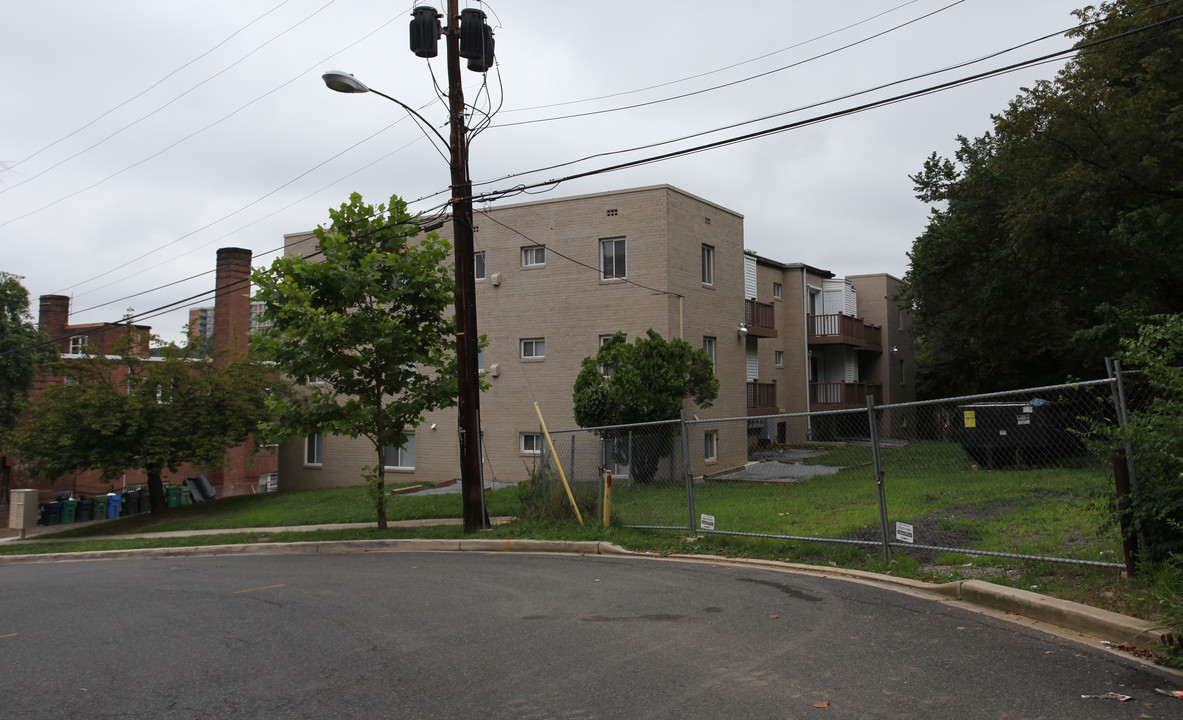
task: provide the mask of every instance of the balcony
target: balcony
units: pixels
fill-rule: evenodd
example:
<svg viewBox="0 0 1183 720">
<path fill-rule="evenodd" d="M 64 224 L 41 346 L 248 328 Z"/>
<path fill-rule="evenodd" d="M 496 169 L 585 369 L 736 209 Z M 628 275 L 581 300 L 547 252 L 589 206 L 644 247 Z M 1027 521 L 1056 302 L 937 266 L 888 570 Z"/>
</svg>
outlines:
<svg viewBox="0 0 1183 720">
<path fill-rule="evenodd" d="M 808 344 L 813 345 L 837 344 L 850 345 L 864 350 L 882 351 L 882 329 L 878 326 L 870 325 L 857 318 L 841 314 L 830 314 L 826 315 L 810 315 L 809 320 Z"/>
<path fill-rule="evenodd" d="M 810 409 L 815 411 L 854 408 L 865 408 L 867 404 L 867 395 L 873 395 L 877 405 L 882 403 L 882 386 L 878 384 L 833 382 L 810 382 Z M 752 393 L 749 389 L 749 399 Z"/>
<path fill-rule="evenodd" d="M 747 416 L 777 414 L 779 410 L 777 403 L 776 390 L 776 383 L 747 382 L 746 386 L 747 390 Z"/>
<path fill-rule="evenodd" d="M 777 337 L 774 308 L 772 304 L 758 302 L 753 299 L 746 299 L 745 304 L 745 325 L 749 336 L 769 338 Z"/>
</svg>

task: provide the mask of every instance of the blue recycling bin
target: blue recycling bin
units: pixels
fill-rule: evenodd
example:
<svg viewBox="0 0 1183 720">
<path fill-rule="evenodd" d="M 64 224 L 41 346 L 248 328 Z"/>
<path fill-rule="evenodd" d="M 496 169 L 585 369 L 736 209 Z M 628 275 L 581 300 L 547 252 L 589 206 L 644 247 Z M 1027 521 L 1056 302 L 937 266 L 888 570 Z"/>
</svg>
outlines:
<svg viewBox="0 0 1183 720">
<path fill-rule="evenodd" d="M 107 506 L 106 517 L 109 519 L 118 518 L 120 515 L 122 500 L 122 495 L 113 493 L 107 495 Z"/>
</svg>

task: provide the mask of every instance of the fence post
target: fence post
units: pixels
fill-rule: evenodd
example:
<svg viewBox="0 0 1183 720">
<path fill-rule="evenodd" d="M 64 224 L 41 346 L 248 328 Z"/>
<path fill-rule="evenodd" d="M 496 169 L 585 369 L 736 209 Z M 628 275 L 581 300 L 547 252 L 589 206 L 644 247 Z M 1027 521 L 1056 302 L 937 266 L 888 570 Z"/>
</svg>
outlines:
<svg viewBox="0 0 1183 720">
<path fill-rule="evenodd" d="M 1109 377 L 1113 382 L 1111 389 L 1113 393 L 1118 417 L 1119 427 L 1124 430 L 1128 423 L 1128 407 L 1124 389 L 1120 360 L 1105 358 L 1106 366 Z M 1131 444 L 1128 439 L 1123 439 L 1124 459 L 1126 466 L 1129 490 L 1134 505 L 1139 504 L 1140 496 L 1133 451 Z M 1143 550 L 1147 549 L 1146 538 L 1140 523 L 1135 523 L 1134 530 L 1139 545 Z"/>
<path fill-rule="evenodd" d="M 685 411 L 683 409 L 680 414 L 680 421 L 683 449 L 683 463 L 688 501 L 688 532 L 691 537 L 696 537 L 696 526 L 693 486 L 693 473 L 690 458 L 688 428 Z"/>
<path fill-rule="evenodd" d="M 877 487 L 883 551 L 885 562 L 890 563 L 891 555 L 884 478 L 882 466 L 874 396 L 869 394 L 867 398 L 868 418 L 873 454 L 876 483 Z"/>
<path fill-rule="evenodd" d="M 1134 534 L 1130 532 L 1128 513 L 1130 502 L 1131 489 L 1125 450 L 1123 446 L 1112 446 L 1111 451 L 1111 461 L 1115 482 L 1116 502 L 1122 539 L 1123 552 L 1126 569 L 1127 577 L 1133 578 L 1136 569 L 1135 560 L 1138 549 Z"/>
</svg>

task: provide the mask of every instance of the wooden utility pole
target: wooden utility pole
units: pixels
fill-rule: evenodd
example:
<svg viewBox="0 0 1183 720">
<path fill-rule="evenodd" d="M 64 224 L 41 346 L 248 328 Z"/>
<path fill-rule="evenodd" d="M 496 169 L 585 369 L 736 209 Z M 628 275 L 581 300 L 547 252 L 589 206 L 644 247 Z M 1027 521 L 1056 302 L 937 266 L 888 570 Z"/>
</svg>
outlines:
<svg viewBox="0 0 1183 720">
<path fill-rule="evenodd" d="M 475 290 L 472 190 L 469 172 L 467 133 L 459 51 L 460 41 L 459 0 L 448 0 L 446 33 L 446 53 L 450 123 L 450 157 L 454 253 L 456 278 L 455 301 L 459 389 L 458 394 L 458 433 L 463 505 L 463 526 L 467 534 L 488 526 L 481 474 L 481 441 L 479 419 L 478 339 Z"/>
</svg>

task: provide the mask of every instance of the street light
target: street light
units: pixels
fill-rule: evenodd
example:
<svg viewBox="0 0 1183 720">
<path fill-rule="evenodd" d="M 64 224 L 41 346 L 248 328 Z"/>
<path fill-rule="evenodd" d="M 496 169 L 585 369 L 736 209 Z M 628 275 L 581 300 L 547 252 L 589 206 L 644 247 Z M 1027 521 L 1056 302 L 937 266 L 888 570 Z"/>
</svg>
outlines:
<svg viewBox="0 0 1183 720">
<path fill-rule="evenodd" d="M 488 526 L 488 519 L 484 504 L 479 417 L 478 339 L 475 294 L 472 191 L 468 168 L 467 135 L 464 119 L 465 110 L 460 70 L 460 16 L 457 0 L 448 0 L 449 11 L 446 31 L 450 142 L 417 112 L 397 99 L 368 87 L 349 73 L 332 70 L 321 77 L 330 89 L 345 93 L 374 93 L 395 103 L 411 114 L 432 131 L 450 151 L 453 234 L 456 282 L 454 305 L 457 320 L 458 398 L 458 433 L 462 488 L 464 531 L 470 533 Z M 412 26 L 412 45 L 433 39 L 417 23 L 438 22 L 435 10 L 421 6 L 417 8 Z M 421 48 L 417 54 L 431 58 L 430 49 Z M 487 59 L 491 63 L 491 45 Z"/>
</svg>

